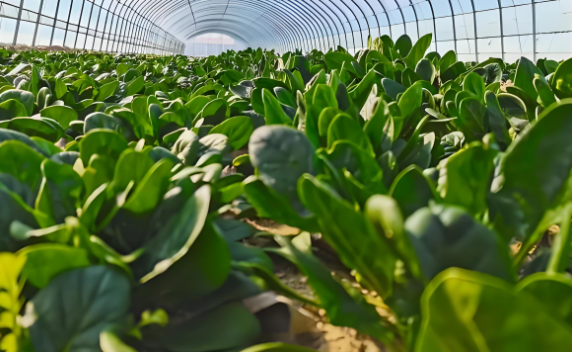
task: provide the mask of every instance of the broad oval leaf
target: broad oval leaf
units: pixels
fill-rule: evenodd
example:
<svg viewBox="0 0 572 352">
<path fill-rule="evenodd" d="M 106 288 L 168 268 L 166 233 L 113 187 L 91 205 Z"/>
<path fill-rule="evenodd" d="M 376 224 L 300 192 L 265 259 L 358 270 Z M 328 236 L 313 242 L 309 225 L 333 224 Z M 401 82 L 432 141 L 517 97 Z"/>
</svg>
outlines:
<svg viewBox="0 0 572 352">
<path fill-rule="evenodd" d="M 27 311 L 27 316 L 34 322 L 30 327 L 31 340 L 36 350 L 51 352 L 67 351 L 72 352 L 99 351 L 99 335 L 108 325 L 119 322 L 126 314 L 130 305 L 130 284 L 127 277 L 111 268 L 103 266 L 93 266 L 85 268 L 77 269 L 58 276 L 54 279 L 30 301 Z"/>
</svg>

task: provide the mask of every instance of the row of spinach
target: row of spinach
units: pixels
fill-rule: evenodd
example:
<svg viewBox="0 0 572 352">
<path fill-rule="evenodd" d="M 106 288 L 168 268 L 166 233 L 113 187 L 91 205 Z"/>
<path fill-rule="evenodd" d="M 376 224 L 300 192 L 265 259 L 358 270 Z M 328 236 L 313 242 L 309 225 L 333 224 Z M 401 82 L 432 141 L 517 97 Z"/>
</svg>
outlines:
<svg viewBox="0 0 572 352">
<path fill-rule="evenodd" d="M 240 302 L 269 289 L 325 310 L 330 323 L 353 328 L 382 342 L 392 351 L 564 351 L 572 340 L 570 302 L 572 282 L 565 274 L 570 260 L 570 240 L 572 148 L 567 138 L 572 132 L 572 60 L 532 62 L 524 57 L 513 65 L 493 58 L 479 64 L 458 62 L 455 52 L 428 52 L 432 38 L 429 34 L 414 43 L 405 35 L 394 42 L 387 36 L 368 41 L 368 48 L 352 56 L 342 48 L 330 52 L 286 53 L 250 49 L 201 59 L 83 53 L 0 52 L 0 109 L 0 249 L 2 262 L 0 348 L 9 351 L 237 351 L 259 342 L 265 323 Z M 311 234 L 320 233 L 366 292 L 345 281 L 337 281 L 313 253 Z M 301 230 L 296 237 L 275 236 L 269 249 L 248 246 L 248 237 L 264 236 L 241 219 L 266 218 Z M 307 298 L 274 277 L 272 255 L 293 262 L 307 278 L 315 296 Z M 247 351 L 305 351 L 302 347 L 263 343 Z M 560 226 L 549 247 L 536 248 L 551 225 Z"/>
</svg>

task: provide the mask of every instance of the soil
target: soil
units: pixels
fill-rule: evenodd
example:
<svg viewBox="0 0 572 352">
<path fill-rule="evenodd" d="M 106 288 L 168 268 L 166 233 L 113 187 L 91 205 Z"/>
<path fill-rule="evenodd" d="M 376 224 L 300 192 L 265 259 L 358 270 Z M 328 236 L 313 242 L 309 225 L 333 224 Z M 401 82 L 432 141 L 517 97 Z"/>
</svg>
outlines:
<svg viewBox="0 0 572 352">
<path fill-rule="evenodd" d="M 288 307 L 290 324 L 288 333 L 268 335 L 268 340 L 285 342 L 303 346 L 322 352 L 385 352 L 384 348 L 367 336 L 358 334 L 354 329 L 334 326 L 328 323 L 324 311 L 292 301 L 284 297 L 276 296 L 275 299 Z M 315 256 L 331 271 L 332 275 L 338 279 L 344 279 L 354 283 L 356 287 L 359 287 L 352 275 L 340 261 L 335 253 L 319 234 L 313 234 L 312 243 Z M 299 272 L 295 266 L 279 256 L 271 255 L 274 265 L 274 273 L 284 284 L 305 296 L 313 297 L 313 292 L 307 283 L 307 278 Z M 262 231 L 284 236 L 292 236 L 301 233 L 299 229 L 264 219 L 245 219 L 249 224 Z M 270 244 L 268 236 L 247 241 L 252 245 L 263 247 Z M 276 309 L 271 313 L 273 325 L 284 314 L 284 310 Z M 270 300 L 266 297 L 256 297 L 255 302 L 250 304 L 264 305 L 264 300 Z"/>
</svg>

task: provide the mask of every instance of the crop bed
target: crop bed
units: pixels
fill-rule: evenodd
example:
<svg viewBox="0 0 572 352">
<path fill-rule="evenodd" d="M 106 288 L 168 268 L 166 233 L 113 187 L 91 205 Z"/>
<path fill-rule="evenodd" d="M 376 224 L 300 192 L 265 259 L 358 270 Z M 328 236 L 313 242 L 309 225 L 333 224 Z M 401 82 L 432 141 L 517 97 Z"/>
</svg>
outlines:
<svg viewBox="0 0 572 352">
<path fill-rule="evenodd" d="M 563 62 L 541 59 L 536 64 L 524 57 L 512 65 L 494 57 L 481 63 L 458 62 L 456 54 L 429 52 L 431 34 L 414 43 L 407 37 L 370 39 L 367 48 L 352 56 L 340 47 L 335 52 L 285 53 L 250 49 L 203 58 L 0 50 L 0 351 L 73 352 L 309 352 L 311 348 L 268 341 L 268 318 L 252 309 L 252 300 L 268 290 L 321 314 L 329 324 L 350 328 L 391 352 L 566 352 L 572 347 L 572 280 L 568 275 L 571 256 L 572 176 L 572 59 Z M 286 262 L 305 279 L 301 290 L 276 276 L 278 262 L 283 271 Z M 343 275 L 332 275 L 332 264 Z"/>
</svg>

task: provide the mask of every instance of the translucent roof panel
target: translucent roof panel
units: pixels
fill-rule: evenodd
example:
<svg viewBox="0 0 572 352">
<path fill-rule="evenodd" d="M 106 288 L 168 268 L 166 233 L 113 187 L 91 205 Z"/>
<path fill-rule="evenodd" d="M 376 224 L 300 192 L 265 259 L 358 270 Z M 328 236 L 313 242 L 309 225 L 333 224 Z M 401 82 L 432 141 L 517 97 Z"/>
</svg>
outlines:
<svg viewBox="0 0 572 352">
<path fill-rule="evenodd" d="M 223 33 L 251 47 L 274 48 L 281 52 L 296 49 L 309 50 L 316 48 L 324 51 L 341 45 L 354 53 L 366 46 L 368 36 L 388 35 L 395 39 L 406 33 L 414 40 L 428 33 L 433 33 L 432 49 L 443 53 L 455 49 L 461 59 L 481 61 L 491 56 L 501 57 L 509 61 L 525 56 L 530 58 L 549 57 L 556 59 L 569 57 L 572 52 L 572 0 L 144 0 L 0 0 L 1 40 L 4 44 L 57 45 L 93 50 L 170 53 L 183 53 L 185 43 L 191 43 L 193 38 L 208 33 Z"/>
</svg>

